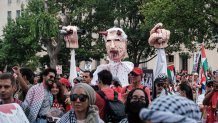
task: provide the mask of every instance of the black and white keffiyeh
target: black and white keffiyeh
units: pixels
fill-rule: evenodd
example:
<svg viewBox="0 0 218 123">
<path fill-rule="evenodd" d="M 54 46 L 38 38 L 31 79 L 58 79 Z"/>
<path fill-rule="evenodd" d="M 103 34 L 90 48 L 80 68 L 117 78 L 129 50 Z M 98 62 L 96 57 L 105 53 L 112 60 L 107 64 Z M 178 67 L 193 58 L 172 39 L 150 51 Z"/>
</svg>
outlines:
<svg viewBox="0 0 218 123">
<path fill-rule="evenodd" d="M 67 113 L 63 115 L 58 123 L 76 123 L 77 122 L 76 117 L 76 116 L 73 110 L 69 111 Z"/>
<path fill-rule="evenodd" d="M 200 121 L 201 116 L 199 108 L 194 102 L 184 97 L 183 97 L 175 95 L 171 96 L 163 96 L 159 97 L 152 102 L 148 109 L 142 109 L 140 113 L 140 118 L 144 121 L 158 122 L 167 123 L 196 123 L 199 121 Z"/>
</svg>

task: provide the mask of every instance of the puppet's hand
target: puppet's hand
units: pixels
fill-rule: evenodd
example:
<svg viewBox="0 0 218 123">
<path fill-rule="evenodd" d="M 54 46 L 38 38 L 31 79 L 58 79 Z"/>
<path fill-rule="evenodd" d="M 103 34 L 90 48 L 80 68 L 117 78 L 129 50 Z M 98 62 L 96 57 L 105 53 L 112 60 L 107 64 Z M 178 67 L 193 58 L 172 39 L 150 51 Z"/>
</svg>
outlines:
<svg viewBox="0 0 218 123">
<path fill-rule="evenodd" d="M 64 39 L 66 42 L 66 47 L 69 48 L 78 48 L 78 37 L 77 32 L 78 28 L 75 26 L 66 26 L 68 27 L 63 26 L 62 29 L 63 33 L 65 31 Z"/>
<path fill-rule="evenodd" d="M 152 30 L 150 32 L 150 36 L 148 42 L 149 40 L 149 45 L 152 46 L 154 46 L 156 48 L 164 48 L 168 46 L 167 44 L 170 36 L 170 31 L 165 29 L 162 29 L 163 24 L 161 23 L 157 23 L 159 24 L 156 24 Z"/>
</svg>

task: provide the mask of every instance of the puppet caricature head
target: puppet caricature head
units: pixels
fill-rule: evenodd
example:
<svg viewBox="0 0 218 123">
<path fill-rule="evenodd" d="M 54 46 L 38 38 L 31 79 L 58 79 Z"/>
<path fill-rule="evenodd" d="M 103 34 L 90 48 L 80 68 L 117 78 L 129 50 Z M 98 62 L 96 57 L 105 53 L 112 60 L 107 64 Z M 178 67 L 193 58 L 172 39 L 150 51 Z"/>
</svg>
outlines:
<svg viewBox="0 0 218 123">
<path fill-rule="evenodd" d="M 108 29 L 104 37 L 107 53 L 110 59 L 111 60 L 115 62 L 120 62 L 125 56 L 127 52 L 126 49 L 127 51 L 127 36 L 124 31 L 120 28 L 111 28 L 109 29 Z"/>
<path fill-rule="evenodd" d="M 78 27 L 74 26 L 66 26 L 68 27 L 63 26 L 61 32 L 62 33 L 64 34 L 64 39 L 66 42 L 66 47 L 69 48 L 78 48 L 78 37 L 77 33 Z"/>
</svg>

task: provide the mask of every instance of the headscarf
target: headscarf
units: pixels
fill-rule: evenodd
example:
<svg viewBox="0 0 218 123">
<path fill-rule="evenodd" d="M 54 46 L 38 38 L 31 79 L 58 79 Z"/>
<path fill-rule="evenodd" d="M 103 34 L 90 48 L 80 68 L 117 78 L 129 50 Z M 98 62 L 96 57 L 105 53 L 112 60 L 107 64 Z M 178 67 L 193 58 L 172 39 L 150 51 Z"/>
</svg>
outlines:
<svg viewBox="0 0 218 123">
<path fill-rule="evenodd" d="M 170 122 L 183 123 L 196 123 L 200 120 L 201 116 L 199 109 L 199 107 L 192 101 L 184 97 L 175 95 L 171 96 L 163 96 L 159 97 L 152 102 L 148 109 L 142 109 L 140 113 L 140 117 L 143 121 L 160 122 L 166 123 Z"/>
<path fill-rule="evenodd" d="M 85 123 L 99 123 L 101 121 L 99 115 L 98 108 L 95 104 L 96 100 L 96 94 L 93 88 L 89 85 L 85 83 L 79 83 L 75 85 L 72 91 L 72 92 L 77 88 L 82 88 L 84 89 L 86 94 L 87 94 L 89 103 L 89 108 L 87 114 L 87 118 L 85 119 Z"/>
<path fill-rule="evenodd" d="M 96 99 L 96 94 L 93 88 L 89 85 L 85 83 L 79 83 L 77 84 L 73 87 L 72 92 L 73 94 L 73 91 L 77 88 L 83 88 L 84 89 L 86 94 L 87 94 L 89 103 L 89 105 L 95 105 Z"/>
</svg>

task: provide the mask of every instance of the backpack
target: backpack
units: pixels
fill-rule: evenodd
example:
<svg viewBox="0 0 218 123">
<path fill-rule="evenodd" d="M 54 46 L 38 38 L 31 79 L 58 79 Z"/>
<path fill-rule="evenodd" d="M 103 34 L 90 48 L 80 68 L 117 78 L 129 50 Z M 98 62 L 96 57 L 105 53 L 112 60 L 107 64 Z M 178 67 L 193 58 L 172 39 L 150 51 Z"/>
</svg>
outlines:
<svg viewBox="0 0 218 123">
<path fill-rule="evenodd" d="M 125 105 L 119 100 L 118 99 L 118 93 L 114 91 L 114 100 L 108 100 L 107 96 L 105 95 L 103 91 L 98 91 L 97 93 L 105 100 L 106 104 L 105 111 L 105 115 L 103 119 L 105 122 L 106 123 L 118 123 L 123 119 L 126 117 L 125 112 Z"/>
</svg>

